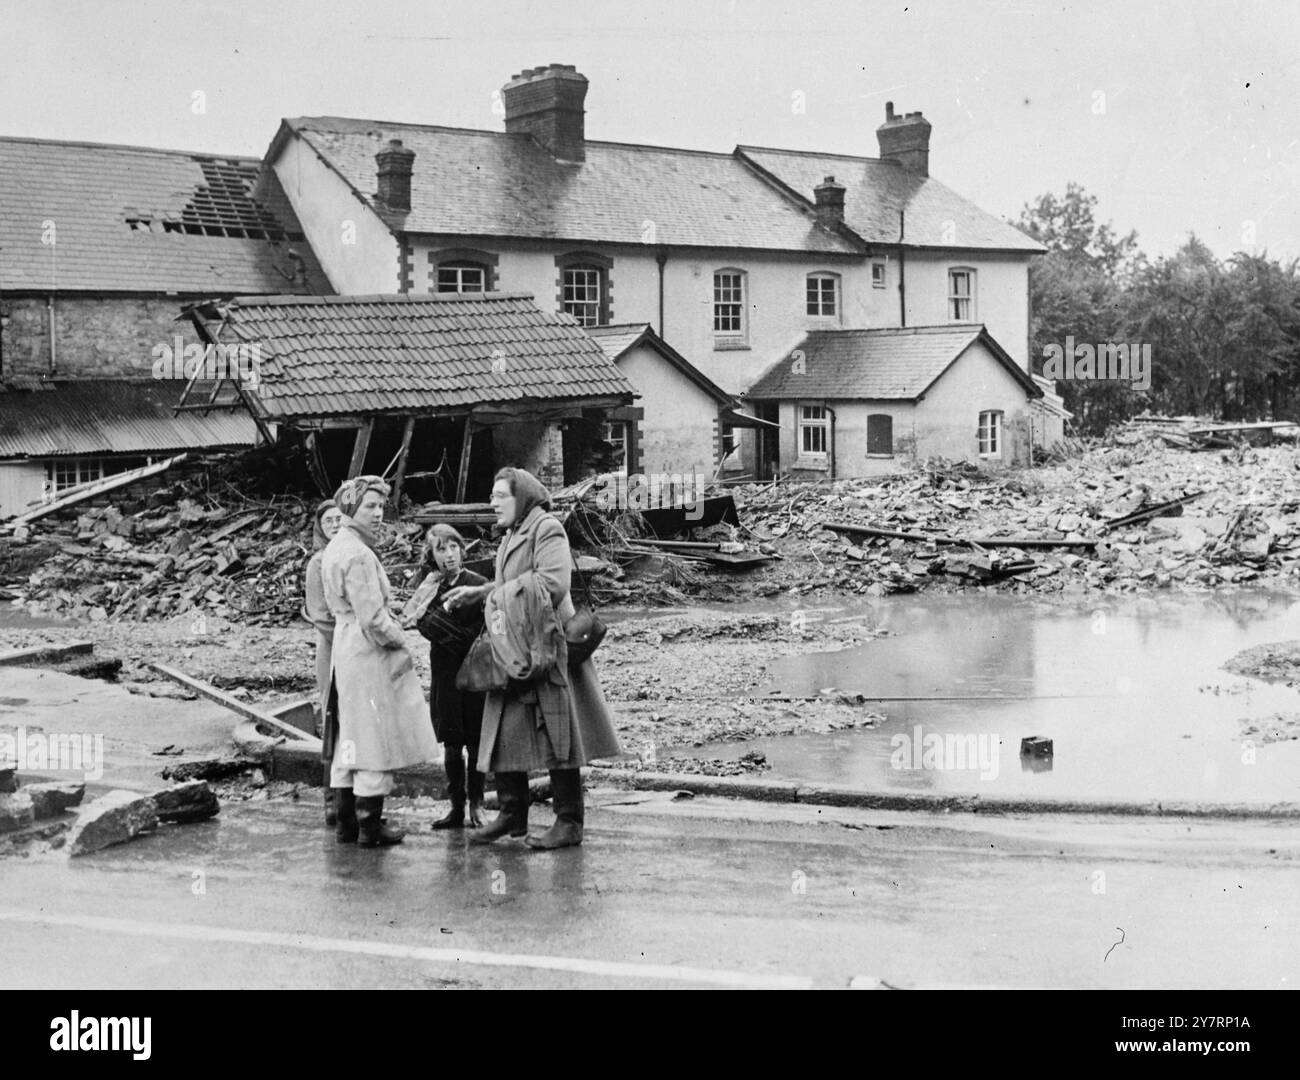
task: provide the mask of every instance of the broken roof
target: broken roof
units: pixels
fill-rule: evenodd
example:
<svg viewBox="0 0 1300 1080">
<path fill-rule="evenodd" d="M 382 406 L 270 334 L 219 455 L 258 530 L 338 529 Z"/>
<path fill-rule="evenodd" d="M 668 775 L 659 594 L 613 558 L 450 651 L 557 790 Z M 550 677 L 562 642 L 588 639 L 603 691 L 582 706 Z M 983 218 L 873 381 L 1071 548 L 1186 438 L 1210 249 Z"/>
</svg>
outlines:
<svg viewBox="0 0 1300 1080">
<path fill-rule="evenodd" d="M 1029 254 L 1045 252 L 1044 247 L 1013 226 L 984 211 L 935 179 L 912 172 L 896 162 L 862 157 L 741 146 L 735 151 L 810 206 L 814 204 L 814 189 L 828 177 L 845 186 L 844 223 L 869 244 L 898 244 L 902 212 L 903 246 L 994 250 Z"/>
<path fill-rule="evenodd" d="M 330 117 L 286 119 L 266 159 L 272 163 L 287 131 L 300 136 L 385 220 L 390 215 L 376 207 L 377 170 L 375 156 L 394 137 L 415 154 L 411 190 L 412 209 L 400 222 L 406 233 L 545 238 L 581 242 L 785 250 L 815 253 L 856 253 L 860 245 L 817 224 L 813 213 L 774 188 L 735 155 L 587 140 L 585 163 L 560 162 L 529 135 Z"/>
<path fill-rule="evenodd" d="M 258 159 L 132 147 L 0 137 L 0 288 L 12 291 L 237 294 L 329 291 L 328 283 L 303 235 L 288 200 L 273 175 L 261 175 Z M 294 284 L 300 258 L 307 283 Z"/>
<path fill-rule="evenodd" d="M 9 389 L 0 394 L 0 458 L 14 458 L 121 453 L 138 454 L 163 454 L 185 450 L 247 448 L 255 444 L 256 427 L 246 412 L 217 409 L 205 415 L 194 413 L 173 414 L 185 385 L 182 381 L 133 382 L 121 379 L 53 381 L 30 389 Z"/>
<path fill-rule="evenodd" d="M 729 406 L 736 403 L 736 398 L 723 390 L 658 335 L 649 323 L 609 324 L 585 328 L 587 333 L 598 342 L 609 359 L 615 362 L 634 348 L 643 344 L 658 353 L 673 367 L 722 405 Z"/>
<path fill-rule="evenodd" d="M 1042 397 L 1042 391 L 980 324 L 954 324 L 942 326 L 862 330 L 810 331 L 797 347 L 804 355 L 802 370 L 797 372 L 788 356 L 774 364 L 746 393 L 747 398 L 757 400 L 918 400 L 973 344 L 982 344 L 1031 397 Z"/>
<path fill-rule="evenodd" d="M 257 345 L 257 382 L 244 387 L 268 421 L 385 413 L 396 414 L 464 413 L 485 405 L 556 404 L 612 399 L 629 404 L 637 391 L 570 315 L 540 310 L 529 293 L 481 293 L 344 297 L 242 297 L 224 306 L 206 305 L 195 316 L 223 318 L 219 341 Z"/>
</svg>

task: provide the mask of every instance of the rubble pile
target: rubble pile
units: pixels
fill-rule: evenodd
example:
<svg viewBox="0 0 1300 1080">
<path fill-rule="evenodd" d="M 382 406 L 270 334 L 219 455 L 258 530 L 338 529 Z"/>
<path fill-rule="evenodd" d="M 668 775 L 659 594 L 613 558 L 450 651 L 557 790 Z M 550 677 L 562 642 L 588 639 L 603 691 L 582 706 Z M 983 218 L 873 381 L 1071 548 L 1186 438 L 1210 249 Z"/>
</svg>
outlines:
<svg viewBox="0 0 1300 1080">
<path fill-rule="evenodd" d="M 1240 447 L 1207 455 L 1177 450 L 1157 439 L 1145 438 L 1129 447 L 1101 446 L 1051 468 L 986 472 L 968 463 L 929 462 L 920 471 L 868 480 L 802 484 L 751 485 L 735 490 L 745 527 L 783 556 L 784 587 L 800 593 L 823 588 L 878 596 L 940 585 L 955 588 L 973 584 L 1016 591 L 1057 592 L 1073 587 L 1118 592 L 1160 588 L 1197 589 L 1229 583 L 1293 583 L 1300 572 L 1300 453 L 1289 447 Z M 887 538 L 825 528 L 838 522 L 904 534 Z M 1142 510 L 1169 505 L 1157 516 L 1143 516 Z"/>
<path fill-rule="evenodd" d="M 150 621 L 186 615 L 213 615 L 251 625 L 285 625 L 299 617 L 303 599 L 303 572 L 311 551 L 311 502 L 290 494 L 254 501 L 232 491 L 222 494 L 164 489 L 149 499 L 150 506 L 129 514 L 112 505 L 52 515 L 11 539 L 0 540 L 0 584 L 9 596 L 34 614 L 51 613 L 93 621 L 120 620 Z M 418 559 L 421 526 L 400 524 L 385 531 L 385 542 L 379 553 L 396 585 L 403 583 Z M 41 550 L 42 560 L 33 569 L 25 548 Z"/>
</svg>

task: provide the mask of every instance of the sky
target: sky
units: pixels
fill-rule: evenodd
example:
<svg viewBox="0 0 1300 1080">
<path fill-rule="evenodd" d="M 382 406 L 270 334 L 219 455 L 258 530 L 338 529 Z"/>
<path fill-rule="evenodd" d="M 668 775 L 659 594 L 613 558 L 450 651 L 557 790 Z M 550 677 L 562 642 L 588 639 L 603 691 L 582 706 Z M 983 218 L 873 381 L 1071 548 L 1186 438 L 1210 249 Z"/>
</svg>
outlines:
<svg viewBox="0 0 1300 1080">
<path fill-rule="evenodd" d="M 1192 231 L 1223 259 L 1241 249 L 1285 260 L 1300 258 L 1300 5 L 1290 0 L 1098 0 L 1081 4 L 1015 0 L 913 2 L 732 0 L 602 0 L 596 3 L 501 0 L 450 5 L 437 0 L 158 2 L 151 0 L 0 0 L 0 135 L 129 144 L 220 154 L 264 154 L 282 117 L 324 115 L 502 130 L 498 91 L 519 70 L 555 62 L 574 64 L 588 79 L 587 138 L 728 152 L 738 143 L 874 157 L 886 100 L 900 112 L 921 111 L 931 123 L 930 174 L 997 217 L 1016 219 L 1025 203 L 1074 181 L 1098 198 L 1098 216 L 1123 232 L 1133 229 L 1148 256 L 1171 255 Z"/>
</svg>

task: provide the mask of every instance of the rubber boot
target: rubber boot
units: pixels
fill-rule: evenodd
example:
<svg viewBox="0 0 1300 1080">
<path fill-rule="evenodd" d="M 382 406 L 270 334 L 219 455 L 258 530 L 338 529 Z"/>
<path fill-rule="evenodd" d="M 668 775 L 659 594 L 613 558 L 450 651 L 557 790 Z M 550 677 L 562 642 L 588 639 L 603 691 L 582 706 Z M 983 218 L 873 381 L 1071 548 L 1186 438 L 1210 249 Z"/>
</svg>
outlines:
<svg viewBox="0 0 1300 1080">
<path fill-rule="evenodd" d="M 526 844 L 534 849 L 547 850 L 579 845 L 583 840 L 584 812 L 582 778 L 578 769 L 550 770 L 552 802 L 556 817 L 554 824 L 545 833 L 527 837 Z"/>
<path fill-rule="evenodd" d="M 472 828 L 478 829 L 483 827 L 484 823 L 482 815 L 484 791 L 484 774 L 477 771 L 473 766 L 473 759 L 471 759 L 468 775 L 468 808 L 467 825 Z"/>
<path fill-rule="evenodd" d="M 356 799 L 356 817 L 359 827 L 358 846 L 365 847 L 389 846 L 401 843 L 405 835 L 403 831 L 388 826 L 382 819 L 384 796 L 361 797 Z"/>
<path fill-rule="evenodd" d="M 358 841 L 359 827 L 356 810 L 356 802 L 353 789 L 349 788 L 332 788 L 337 819 L 335 829 L 336 840 L 340 843 L 354 843 Z"/>
<path fill-rule="evenodd" d="M 330 787 L 330 766 L 327 762 L 324 766 L 324 781 L 323 785 L 324 797 L 325 823 L 327 827 L 335 827 L 337 823 L 337 812 L 335 804 L 335 789 Z"/>
<path fill-rule="evenodd" d="M 449 813 L 431 825 L 434 830 L 457 829 L 465 826 L 466 773 L 461 746 L 449 744 L 444 747 L 444 767 L 448 782 L 448 790 L 451 806 Z"/>
<path fill-rule="evenodd" d="M 501 810 L 491 824 L 468 834 L 470 842 L 478 844 L 490 843 L 507 834 L 513 837 L 526 836 L 529 801 L 528 778 L 526 772 L 504 772 L 496 774 L 496 786 Z"/>
</svg>

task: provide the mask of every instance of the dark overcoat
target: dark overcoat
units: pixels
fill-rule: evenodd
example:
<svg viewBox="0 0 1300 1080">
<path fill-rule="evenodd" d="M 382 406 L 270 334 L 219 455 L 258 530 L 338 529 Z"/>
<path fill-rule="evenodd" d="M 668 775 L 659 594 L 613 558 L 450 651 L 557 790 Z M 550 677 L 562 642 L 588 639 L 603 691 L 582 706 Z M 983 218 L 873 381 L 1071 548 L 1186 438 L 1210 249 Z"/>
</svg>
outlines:
<svg viewBox="0 0 1300 1080">
<path fill-rule="evenodd" d="M 431 681 L 429 703 L 434 732 L 440 744 L 477 745 L 481 729 L 484 699 L 482 694 L 463 691 L 456 688 L 456 675 L 471 643 L 483 626 L 483 610 L 481 605 L 468 605 L 445 613 L 441 607 L 446 594 L 453 587 L 486 585 L 487 579 L 463 568 L 454 580 L 441 580 L 417 628 L 430 642 Z"/>
<path fill-rule="evenodd" d="M 621 752 L 594 663 L 590 658 L 571 673 L 562 662 L 547 675 L 528 684 L 486 693 L 478 767 L 481 772 L 507 772 L 576 768 L 594 759 L 616 756 Z M 505 535 L 497 555 L 495 585 L 535 573 L 547 587 L 562 625 L 576 612 L 570 594 L 572 555 L 564 528 L 553 515 L 535 506 L 520 524 Z M 556 755 L 547 727 L 557 716 L 568 718 L 569 753 L 562 759 Z"/>
</svg>

